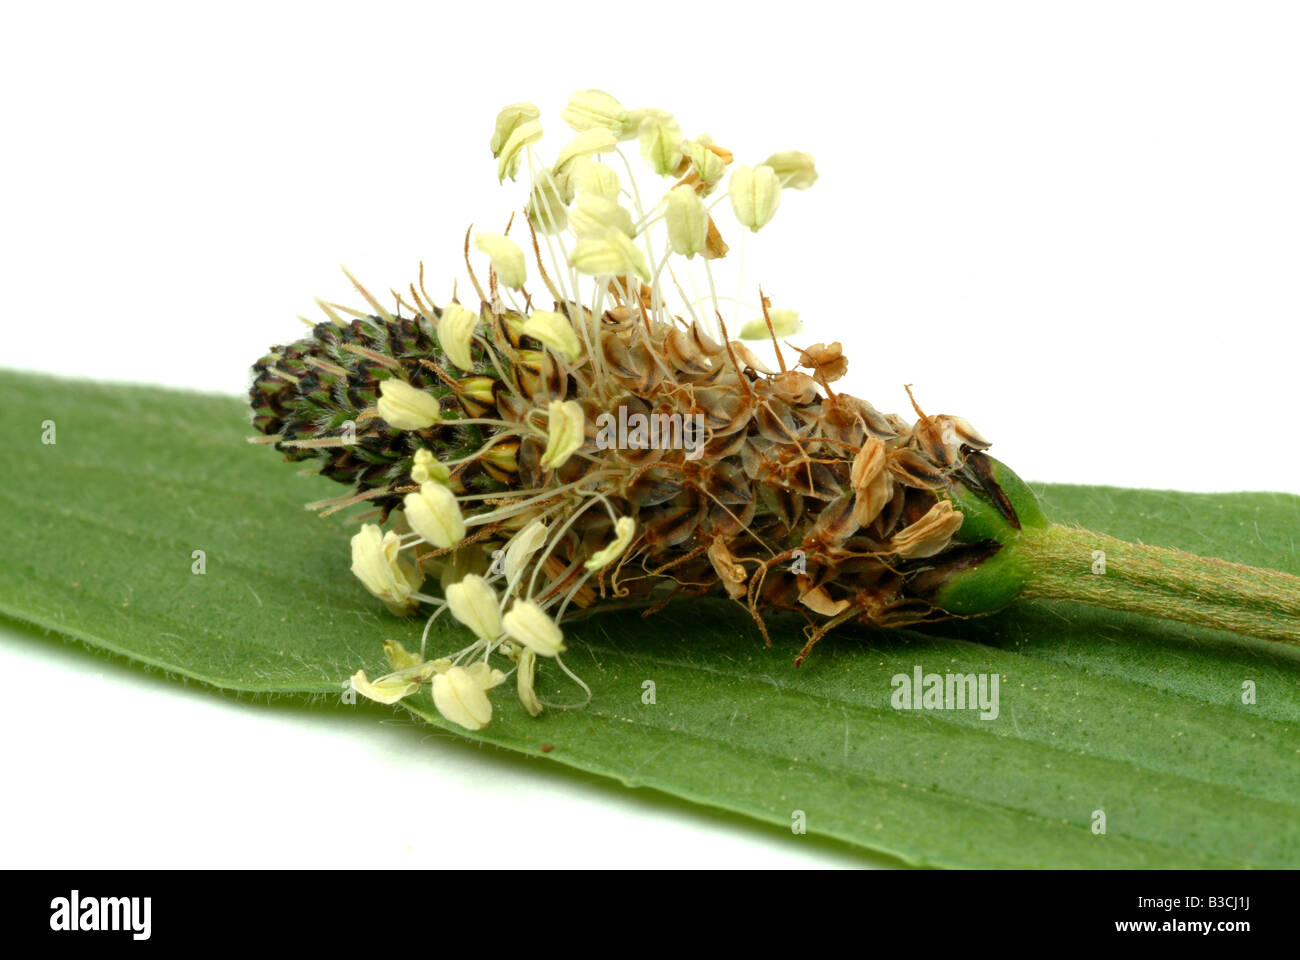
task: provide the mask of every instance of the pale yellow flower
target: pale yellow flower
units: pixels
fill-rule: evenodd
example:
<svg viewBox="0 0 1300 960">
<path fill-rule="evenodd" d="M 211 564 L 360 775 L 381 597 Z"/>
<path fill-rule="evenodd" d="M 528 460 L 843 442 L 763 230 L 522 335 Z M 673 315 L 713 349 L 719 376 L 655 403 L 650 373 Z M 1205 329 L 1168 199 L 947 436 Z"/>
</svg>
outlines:
<svg viewBox="0 0 1300 960">
<path fill-rule="evenodd" d="M 630 517 L 623 517 L 618 519 L 615 525 L 615 538 L 609 545 L 593 554 L 585 563 L 585 569 L 592 571 L 599 570 L 620 556 L 631 542 L 635 533 L 635 523 Z"/>
<path fill-rule="evenodd" d="M 773 332 L 779 338 L 792 336 L 801 332 L 802 325 L 797 311 L 786 309 L 769 309 L 768 314 L 772 324 L 772 330 L 770 334 L 766 320 L 761 316 L 745 323 L 738 334 L 742 340 L 767 340 Z"/>
<path fill-rule="evenodd" d="M 582 355 L 582 348 L 577 335 L 567 316 L 559 312 L 540 310 L 536 310 L 531 313 L 522 326 L 523 334 L 538 340 L 569 363 L 573 363 Z"/>
<path fill-rule="evenodd" d="M 640 113 L 638 135 L 642 156 L 654 171 L 663 176 L 672 176 L 682 161 L 682 130 L 672 115 L 662 110 L 652 109 Z"/>
<path fill-rule="evenodd" d="M 523 123 L 537 120 L 540 116 L 540 109 L 532 103 L 523 102 L 507 105 L 498 113 L 493 134 L 489 145 L 494 158 L 499 157 L 514 131 Z"/>
<path fill-rule="evenodd" d="M 439 343 L 446 357 L 459 369 L 469 372 L 475 370 L 471 346 L 475 329 L 479 320 L 478 314 L 453 301 L 444 307 L 438 323 L 437 332 Z"/>
<path fill-rule="evenodd" d="M 670 243 L 674 252 L 690 258 L 705 249 L 708 229 L 708 212 L 703 202 L 690 185 L 679 185 L 667 193 L 665 200 L 665 217 Z"/>
<path fill-rule="evenodd" d="M 616 148 L 617 141 L 613 132 L 603 127 L 597 127 L 581 132 L 561 149 L 554 166 L 555 171 L 562 172 L 574 160 L 581 157 L 589 157 L 594 154 L 611 152 Z"/>
<path fill-rule="evenodd" d="M 536 655 L 531 649 L 524 649 L 519 652 L 516 674 L 516 683 L 517 693 L 521 703 L 530 714 L 536 718 L 542 711 L 543 707 L 535 692 Z"/>
<path fill-rule="evenodd" d="M 450 470 L 438 461 L 428 449 L 420 448 L 414 454 L 411 475 L 412 480 L 419 485 L 429 481 L 446 485 L 450 479 Z"/>
<path fill-rule="evenodd" d="M 393 671 L 401 671 L 416 667 L 423 663 L 419 654 L 410 652 L 398 641 L 389 639 L 382 642 L 385 657 Z"/>
<path fill-rule="evenodd" d="M 617 201 L 621 188 L 617 172 L 609 166 L 586 157 L 580 157 L 570 163 L 568 169 L 569 181 L 577 192 L 597 195 L 609 200 Z"/>
<path fill-rule="evenodd" d="M 498 158 L 498 179 L 503 182 L 507 177 L 514 179 L 521 165 L 524 149 L 529 145 L 537 142 L 543 137 L 543 129 L 536 120 L 525 120 L 514 127 L 496 154 Z"/>
<path fill-rule="evenodd" d="M 463 667 L 455 666 L 433 678 L 432 695 L 435 706 L 444 718 L 468 730 L 482 729 L 491 721 L 492 706 L 484 687 L 474 673 Z"/>
<path fill-rule="evenodd" d="M 621 206 L 617 202 L 595 194 L 580 194 L 575 207 L 570 213 L 569 220 L 571 229 L 579 238 L 603 235 L 604 231 L 611 228 L 616 229 L 628 237 L 633 237 L 635 230 L 630 212 Z"/>
<path fill-rule="evenodd" d="M 420 681 L 411 677 L 387 676 L 372 682 L 368 680 L 364 670 L 360 670 L 350 678 L 349 682 L 353 690 L 370 700 L 384 704 L 393 704 L 419 689 Z"/>
<path fill-rule="evenodd" d="M 555 469 L 562 465 L 578 450 L 582 447 L 585 439 L 585 417 L 581 406 L 575 401 L 552 401 L 548 406 L 548 436 L 546 448 L 540 462 L 541 466 L 546 469 Z"/>
<path fill-rule="evenodd" d="M 535 519 L 512 537 L 506 550 L 504 561 L 504 567 L 507 583 L 511 583 L 515 581 L 531 557 L 546 541 L 549 531 L 545 523 L 539 519 Z"/>
<path fill-rule="evenodd" d="M 502 619 L 502 625 L 507 635 L 528 649 L 540 656 L 552 657 L 565 650 L 562 631 L 552 618 L 536 603 L 530 600 L 517 599 Z"/>
<path fill-rule="evenodd" d="M 380 382 L 377 409 L 380 417 L 392 427 L 402 430 L 419 430 L 428 428 L 440 420 L 440 407 L 437 399 L 428 393 L 415 387 L 403 380 L 391 378 Z"/>
<path fill-rule="evenodd" d="M 351 538 L 352 572 L 372 594 L 385 602 L 393 612 L 402 614 L 411 612 L 419 603 L 410 596 L 419 588 L 424 578 L 418 567 L 401 558 L 399 536 L 391 530 L 384 534 L 376 524 L 365 524 L 358 533 Z"/>
<path fill-rule="evenodd" d="M 797 189 L 806 189 L 812 186 L 818 178 L 813 156 L 809 153 L 791 150 L 775 153 L 764 161 L 764 165 L 772 168 L 775 172 L 782 188 Z"/>
<path fill-rule="evenodd" d="M 645 282 L 650 282 L 651 276 L 644 254 L 623 231 L 615 227 L 607 228 L 603 234 L 581 238 L 569 255 L 570 264 L 581 273 L 593 276 L 625 276 L 634 273 Z"/>
<path fill-rule="evenodd" d="M 447 486 L 430 480 L 421 484 L 419 492 L 406 493 L 403 502 L 406 520 L 411 529 L 427 542 L 441 549 L 447 549 L 459 543 L 466 536 L 466 525 L 455 496 Z"/>
<path fill-rule="evenodd" d="M 629 113 L 615 97 L 601 90 L 589 89 L 574 92 L 570 97 L 567 106 L 561 111 L 561 118 L 574 129 L 580 132 L 595 128 L 604 128 L 610 130 L 621 140 L 628 135 Z"/>
<path fill-rule="evenodd" d="M 518 289 L 524 285 L 527 275 L 526 262 L 523 251 L 514 241 L 503 235 L 492 233 L 475 234 L 474 243 L 477 248 L 488 257 L 500 283 L 507 287 Z"/>
<path fill-rule="evenodd" d="M 455 618 L 470 629 L 481 640 L 493 642 L 501 635 L 501 623 L 496 593 L 483 577 L 476 574 L 468 574 L 458 582 L 447 587 L 445 592 L 448 607 Z"/>
<path fill-rule="evenodd" d="M 771 220 L 779 205 L 781 187 L 775 171 L 771 167 L 763 165 L 752 167 L 741 165 L 733 172 L 729 181 L 729 194 L 734 213 L 741 224 L 756 232 Z"/>
<path fill-rule="evenodd" d="M 716 153 L 708 148 L 706 144 L 698 140 L 684 142 L 682 151 L 690 158 L 692 166 L 700 181 L 710 188 L 721 180 L 725 174 L 726 162 Z"/>
</svg>

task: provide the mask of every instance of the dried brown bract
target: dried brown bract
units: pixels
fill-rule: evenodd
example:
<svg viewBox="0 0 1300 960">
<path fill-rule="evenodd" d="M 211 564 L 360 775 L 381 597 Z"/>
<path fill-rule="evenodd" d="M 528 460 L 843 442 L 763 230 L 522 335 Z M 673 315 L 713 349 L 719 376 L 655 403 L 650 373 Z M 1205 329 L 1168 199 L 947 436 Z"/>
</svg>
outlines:
<svg viewBox="0 0 1300 960">
<path fill-rule="evenodd" d="M 812 377 L 823 386 L 840 379 L 846 374 L 849 360 L 843 355 L 841 343 L 837 341 L 827 345 L 820 342 L 800 351 L 799 365 L 813 371 Z"/>
</svg>

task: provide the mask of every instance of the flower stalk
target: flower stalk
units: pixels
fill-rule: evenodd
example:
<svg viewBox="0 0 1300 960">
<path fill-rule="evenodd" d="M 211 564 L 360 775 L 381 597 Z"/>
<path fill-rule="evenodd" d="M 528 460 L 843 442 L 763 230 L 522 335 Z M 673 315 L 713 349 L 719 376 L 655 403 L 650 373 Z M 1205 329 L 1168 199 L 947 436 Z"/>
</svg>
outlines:
<svg viewBox="0 0 1300 960">
<path fill-rule="evenodd" d="M 1080 528 L 1053 525 L 1024 538 L 1019 548 L 1028 569 L 1021 596 L 1071 601 L 1223 630 L 1300 646 L 1300 577 L 1166 548 L 1132 543 Z"/>
<path fill-rule="evenodd" d="M 326 514 L 358 506 L 351 567 L 361 584 L 396 615 L 427 616 L 419 654 L 389 644 L 390 675 L 352 678 L 358 693 L 389 703 L 425 687 L 444 718 L 471 730 L 491 722 L 491 691 L 513 674 L 519 703 L 532 716 L 550 705 L 535 684 L 553 669 L 591 694 L 564 661 L 563 619 L 574 611 L 642 605 L 652 611 L 678 596 L 723 594 L 747 610 L 767 642 L 766 611 L 797 611 L 807 623 L 798 665 L 829 630 L 851 621 L 893 628 L 991 612 L 1024 595 L 1077 600 L 1294 642 L 1299 579 L 1050 526 L 1026 484 L 985 452 L 991 443 L 957 415 L 889 415 L 832 385 L 848 372 L 840 343 L 804 342 L 800 312 L 761 291 L 727 334 L 712 269 L 729 250 L 713 214 L 734 213 L 728 232 L 767 230 L 782 208 L 782 191 L 808 189 L 819 178 L 810 154 L 786 150 L 726 174 L 734 156 L 704 135 L 687 140 L 673 116 L 655 108 L 628 110 L 607 93 L 576 92 L 560 117 L 577 132 L 547 165 L 535 149 L 543 133 L 536 106 L 516 102 L 500 112 L 489 144 L 502 181 L 528 173 L 523 212 L 499 233 L 466 231 L 465 265 L 479 304 L 433 300 L 421 276 L 387 308 L 353 279 L 369 312 L 319 302 L 326 319 L 301 340 L 274 348 L 255 365 L 250 395 L 254 427 L 290 461 L 313 461 L 320 473 L 352 489 L 314 506 Z M 426 660 L 429 630 L 445 614 L 473 639 L 455 653 Z M 644 202 L 628 154 L 635 149 L 657 182 Z M 770 341 L 776 369 L 765 363 L 744 340 Z M 1107 555 L 1105 576 L 1090 572 L 1094 550 Z M 611 440 L 600 423 L 628 429 Z"/>
</svg>

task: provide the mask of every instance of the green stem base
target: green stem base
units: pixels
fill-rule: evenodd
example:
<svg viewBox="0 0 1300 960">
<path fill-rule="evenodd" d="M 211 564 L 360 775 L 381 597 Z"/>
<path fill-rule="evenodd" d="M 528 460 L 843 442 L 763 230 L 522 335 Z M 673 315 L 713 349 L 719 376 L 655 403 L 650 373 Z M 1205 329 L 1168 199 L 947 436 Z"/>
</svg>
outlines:
<svg viewBox="0 0 1300 960">
<path fill-rule="evenodd" d="M 1013 548 L 1024 577 L 1020 596 L 1068 600 L 1214 628 L 1300 646 L 1300 577 L 1163 548 L 1131 543 L 1080 528 L 1051 525 L 1021 537 Z"/>
</svg>

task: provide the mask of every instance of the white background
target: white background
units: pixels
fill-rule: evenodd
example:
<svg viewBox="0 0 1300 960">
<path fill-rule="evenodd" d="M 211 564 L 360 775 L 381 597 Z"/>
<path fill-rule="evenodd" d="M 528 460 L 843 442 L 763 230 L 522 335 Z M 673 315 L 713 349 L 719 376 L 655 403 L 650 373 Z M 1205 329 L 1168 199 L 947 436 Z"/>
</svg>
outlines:
<svg viewBox="0 0 1300 960">
<path fill-rule="evenodd" d="M 1200 490 L 1300 490 L 1293 447 L 1300 246 L 1300 7 L 1284 3 L 797 3 L 585 4 L 430 4 L 10 5 L 0 43 L 0 263 L 5 281 L 0 365 L 79 376 L 241 392 L 249 363 L 271 344 L 297 335 L 314 296 L 355 302 L 336 266 L 344 262 L 375 291 L 404 287 L 423 258 L 429 290 L 447 299 L 468 224 L 499 231 L 522 190 L 498 188 L 486 144 L 497 108 L 520 99 L 541 105 L 551 154 L 565 141 L 558 113 L 573 88 L 605 87 L 630 107 L 661 106 L 754 163 L 785 147 L 814 152 L 822 178 L 809 192 L 787 194 L 772 225 L 745 244 L 744 298 L 758 287 L 802 314 L 810 340 L 841 340 L 852 363 L 844 387 L 886 410 L 906 411 L 906 382 L 929 413 L 962 413 L 995 443 L 994 452 L 1030 479 Z M 0 761 L 6 773 L 0 820 L 15 825 L 0 856 L 2 866 L 857 864 L 824 845 L 546 769 L 376 717 L 268 709 L 118 667 L 73 647 L 9 632 L 0 648 Z M 525 845 L 507 823 L 524 795 L 538 829 Z"/>
</svg>

